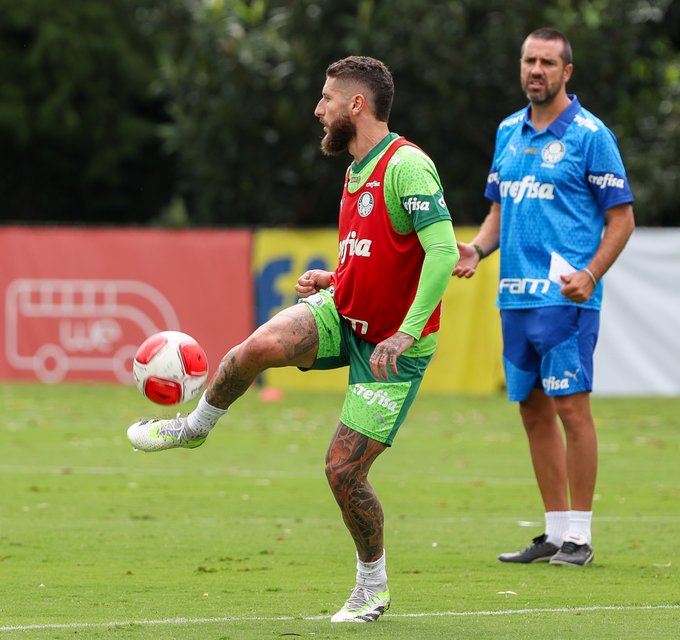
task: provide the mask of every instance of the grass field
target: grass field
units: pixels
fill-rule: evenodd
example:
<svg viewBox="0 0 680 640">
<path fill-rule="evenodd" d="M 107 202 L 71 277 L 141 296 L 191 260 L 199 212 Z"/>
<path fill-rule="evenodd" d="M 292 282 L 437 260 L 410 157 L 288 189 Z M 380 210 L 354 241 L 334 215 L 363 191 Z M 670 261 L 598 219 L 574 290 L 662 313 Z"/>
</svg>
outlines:
<svg viewBox="0 0 680 640">
<path fill-rule="evenodd" d="M 289 395 L 280 403 L 262 403 L 254 390 L 233 407 L 201 449 L 135 454 L 124 437 L 127 424 L 159 411 L 130 387 L 114 386 L 0 384 L 0 636 L 4 639 L 157 639 L 376 638 L 420 640 L 432 638 L 512 638 L 667 639 L 679 636 L 680 617 L 680 399 L 593 399 L 600 440 L 600 467 L 594 525 L 595 564 L 580 570 L 546 565 L 508 566 L 495 561 L 497 553 L 522 547 L 542 530 L 542 511 L 516 409 L 503 398 L 419 397 L 393 448 L 378 459 L 371 477 L 384 505 L 392 609 L 375 625 L 331 625 L 327 619 L 347 597 L 354 581 L 354 550 L 322 473 L 324 454 L 343 399 L 339 394 Z"/>
</svg>

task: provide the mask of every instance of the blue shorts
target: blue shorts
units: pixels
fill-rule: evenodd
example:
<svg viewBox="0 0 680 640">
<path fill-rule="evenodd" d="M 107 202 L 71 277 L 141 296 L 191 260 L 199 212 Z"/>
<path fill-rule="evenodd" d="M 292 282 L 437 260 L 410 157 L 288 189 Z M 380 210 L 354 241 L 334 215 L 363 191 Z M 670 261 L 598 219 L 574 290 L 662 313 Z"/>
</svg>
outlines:
<svg viewBox="0 0 680 640">
<path fill-rule="evenodd" d="M 574 306 L 553 306 L 549 307 L 515 310 L 501 310 L 503 341 L 503 358 L 508 396 L 511 401 L 525 401 L 534 388 L 542 388 L 548 396 L 562 396 L 592 391 L 593 371 L 593 356 L 599 332 L 599 310 L 585 309 Z"/>
</svg>

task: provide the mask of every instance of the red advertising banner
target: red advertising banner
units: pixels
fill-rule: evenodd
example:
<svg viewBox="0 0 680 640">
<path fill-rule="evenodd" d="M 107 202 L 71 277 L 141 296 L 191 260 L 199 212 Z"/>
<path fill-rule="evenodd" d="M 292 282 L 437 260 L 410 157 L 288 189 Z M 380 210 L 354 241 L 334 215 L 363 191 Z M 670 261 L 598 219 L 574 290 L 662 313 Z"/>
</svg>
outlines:
<svg viewBox="0 0 680 640">
<path fill-rule="evenodd" d="M 3 307 L 0 323 L 0 380 L 37 380 L 54 383 L 64 380 L 84 380 L 132 382 L 131 361 L 138 346 L 149 335 L 165 329 L 181 330 L 195 337 L 207 352 L 211 374 L 226 351 L 249 335 L 255 323 L 251 261 L 252 234 L 248 231 L 49 228 L 0 227 L 0 297 Z"/>
</svg>

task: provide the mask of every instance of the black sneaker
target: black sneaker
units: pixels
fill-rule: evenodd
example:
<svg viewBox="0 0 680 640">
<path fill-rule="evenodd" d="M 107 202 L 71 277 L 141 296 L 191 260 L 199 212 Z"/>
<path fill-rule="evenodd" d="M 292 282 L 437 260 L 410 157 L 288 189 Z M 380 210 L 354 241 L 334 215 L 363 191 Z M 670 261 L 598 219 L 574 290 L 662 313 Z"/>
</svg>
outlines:
<svg viewBox="0 0 680 640">
<path fill-rule="evenodd" d="M 547 541 L 547 535 L 543 534 L 532 539 L 532 544 L 522 550 L 516 552 L 500 554 L 497 559 L 502 562 L 517 563 L 529 563 L 548 562 L 561 549 L 557 546 Z"/>
<path fill-rule="evenodd" d="M 566 534 L 561 549 L 549 560 L 550 564 L 569 566 L 583 566 L 592 563 L 594 556 L 594 552 L 592 547 L 587 541 L 585 537 L 572 534 Z"/>
</svg>

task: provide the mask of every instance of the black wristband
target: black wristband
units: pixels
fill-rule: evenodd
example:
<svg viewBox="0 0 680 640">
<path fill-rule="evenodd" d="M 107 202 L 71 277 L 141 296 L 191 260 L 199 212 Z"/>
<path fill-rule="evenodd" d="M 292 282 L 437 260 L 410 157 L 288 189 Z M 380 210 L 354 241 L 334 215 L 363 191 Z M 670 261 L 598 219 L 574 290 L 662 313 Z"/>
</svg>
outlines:
<svg viewBox="0 0 680 640">
<path fill-rule="evenodd" d="M 485 256 L 484 251 L 483 252 L 482 248 L 476 243 L 472 245 L 479 257 L 480 262 Z"/>
</svg>

